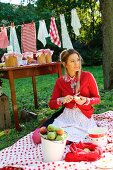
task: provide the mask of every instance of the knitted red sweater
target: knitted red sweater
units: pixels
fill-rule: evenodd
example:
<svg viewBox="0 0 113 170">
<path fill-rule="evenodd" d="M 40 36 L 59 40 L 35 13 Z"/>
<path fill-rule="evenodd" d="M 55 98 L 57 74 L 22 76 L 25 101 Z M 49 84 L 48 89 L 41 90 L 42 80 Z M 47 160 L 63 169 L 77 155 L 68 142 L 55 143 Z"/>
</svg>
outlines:
<svg viewBox="0 0 113 170">
<path fill-rule="evenodd" d="M 80 95 L 88 98 L 89 100 L 89 101 L 88 105 L 85 104 L 81 105 L 75 104 L 77 103 L 73 100 L 69 103 L 64 104 L 64 107 L 72 109 L 72 108 L 77 107 L 79 108 L 86 117 L 91 118 L 91 116 L 93 113 L 94 109 L 92 105 L 94 104 L 98 104 L 100 101 L 100 97 L 98 89 L 97 84 L 94 77 L 93 76 L 90 72 L 83 71 L 81 72 L 80 83 Z M 49 107 L 52 109 L 58 109 L 61 105 L 58 104 L 57 99 L 57 98 L 64 97 L 67 95 L 74 95 L 71 87 L 70 82 L 66 82 L 63 77 L 61 77 L 57 79 L 53 91 L 49 104 Z"/>
</svg>

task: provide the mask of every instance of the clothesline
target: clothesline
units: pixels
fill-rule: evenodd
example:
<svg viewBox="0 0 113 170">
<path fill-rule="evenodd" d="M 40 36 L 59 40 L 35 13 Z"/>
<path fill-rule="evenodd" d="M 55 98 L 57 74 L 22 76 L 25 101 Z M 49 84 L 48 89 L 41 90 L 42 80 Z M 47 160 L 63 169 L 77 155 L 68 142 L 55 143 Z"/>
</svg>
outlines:
<svg viewBox="0 0 113 170">
<path fill-rule="evenodd" d="M 38 19 L 38 20 L 34 22 L 37 23 L 41 20 L 45 20 L 46 21 L 51 19 L 46 19 L 40 18 L 42 19 Z M 15 28 L 21 27 L 22 25 L 23 24 L 19 25 L 16 25 Z M 67 12 L 63 13 L 65 16 L 65 14 L 68 14 L 72 11 Z M 7 29 L 11 27 L 11 25 L 7 26 L 4 27 L 7 28 Z M 58 18 L 58 16 L 50 16 L 53 17 Z M 0 27 L 0 29 L 5 25 L 3 24 L 4 25 Z M 62 13 L 60 14 L 61 16 L 62 14 Z M 11 23 L 13 23 L 12 21 Z M 32 21 L 33 21 L 33 20 L 32 19 Z M 24 25 L 24 22 L 23 23 Z"/>
<path fill-rule="evenodd" d="M 68 29 L 66 23 L 64 14 L 60 14 L 59 19 L 60 17 L 61 33 L 61 37 L 59 35 L 56 23 L 55 22 L 55 18 L 53 15 L 50 20 L 50 24 L 49 33 L 46 27 L 46 24 L 44 19 L 39 20 L 35 22 L 33 21 L 30 23 L 24 23 L 21 25 L 17 25 L 16 27 L 21 26 L 21 46 L 22 52 L 28 52 L 33 51 L 31 52 L 36 52 L 36 36 L 38 40 L 41 41 L 44 46 L 45 46 L 47 42 L 45 38 L 50 37 L 52 43 L 58 46 L 59 47 L 61 47 L 61 42 L 60 37 L 63 39 L 62 40 L 62 47 L 66 49 L 73 48 L 70 37 L 68 33 Z M 12 46 L 14 52 L 19 52 L 20 54 L 20 49 L 18 39 L 16 33 L 16 31 L 13 21 L 10 26 L 6 27 L 5 26 L 1 27 L 0 38 L 0 48 L 7 48 L 8 45 Z M 80 34 L 79 32 L 79 28 L 80 30 L 81 26 L 76 10 L 77 9 L 72 9 L 71 12 L 71 25 L 75 34 L 78 36 Z M 10 43 L 8 42 L 7 29 L 8 28 L 10 28 Z M 38 21 L 39 22 L 38 35 L 36 32 L 37 31 L 35 25 Z M 17 50 L 17 46 L 18 44 L 18 48 Z M 37 36 L 35 35 L 37 34 Z"/>
</svg>

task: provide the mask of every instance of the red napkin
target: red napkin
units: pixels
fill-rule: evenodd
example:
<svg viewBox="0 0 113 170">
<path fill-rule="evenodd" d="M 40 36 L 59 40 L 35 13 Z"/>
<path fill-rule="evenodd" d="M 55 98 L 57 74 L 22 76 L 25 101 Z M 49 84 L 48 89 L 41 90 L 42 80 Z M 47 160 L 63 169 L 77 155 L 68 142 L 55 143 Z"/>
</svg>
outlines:
<svg viewBox="0 0 113 170">
<path fill-rule="evenodd" d="M 65 161 L 68 162 L 73 162 L 88 161 L 95 161 L 101 158 L 102 152 L 101 146 L 100 148 L 98 145 L 97 145 L 90 143 L 84 143 L 80 142 L 78 143 L 72 143 L 70 146 L 70 152 L 67 153 L 65 157 Z M 88 150 L 89 148 L 89 152 Z"/>
<path fill-rule="evenodd" d="M 0 170 L 23 170 L 23 168 L 18 167 L 14 167 L 8 166 L 6 167 L 0 168 Z"/>
</svg>

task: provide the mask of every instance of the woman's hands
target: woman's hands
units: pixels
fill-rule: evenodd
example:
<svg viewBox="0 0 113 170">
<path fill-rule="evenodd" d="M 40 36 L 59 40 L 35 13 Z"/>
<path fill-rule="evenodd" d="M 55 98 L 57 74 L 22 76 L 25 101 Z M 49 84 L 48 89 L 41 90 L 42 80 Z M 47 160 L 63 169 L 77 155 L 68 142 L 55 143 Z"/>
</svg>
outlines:
<svg viewBox="0 0 113 170">
<path fill-rule="evenodd" d="M 82 105 L 86 103 L 87 99 L 86 97 L 80 96 L 74 96 L 74 99 L 77 104 Z"/>
<path fill-rule="evenodd" d="M 73 100 L 73 96 L 72 95 L 68 95 L 64 97 L 63 98 L 63 104 L 71 102 Z"/>
<path fill-rule="evenodd" d="M 63 104 L 68 103 L 69 103 L 73 100 L 75 100 L 76 103 L 80 105 L 82 105 L 86 103 L 87 102 L 87 98 L 82 96 L 78 96 L 74 95 L 76 96 L 68 95 L 62 98 L 62 100 Z"/>
</svg>

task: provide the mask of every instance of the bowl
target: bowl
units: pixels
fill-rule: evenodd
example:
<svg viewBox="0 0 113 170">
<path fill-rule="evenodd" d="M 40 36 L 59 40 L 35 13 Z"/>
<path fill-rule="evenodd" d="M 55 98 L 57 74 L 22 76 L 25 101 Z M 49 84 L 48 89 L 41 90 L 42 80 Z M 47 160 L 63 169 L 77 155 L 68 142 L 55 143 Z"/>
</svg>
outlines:
<svg viewBox="0 0 113 170">
<path fill-rule="evenodd" d="M 105 127 L 96 127 L 89 129 L 88 132 L 89 135 L 88 135 L 91 142 L 102 147 L 105 147 L 103 146 L 107 145 L 107 128 Z"/>
</svg>

